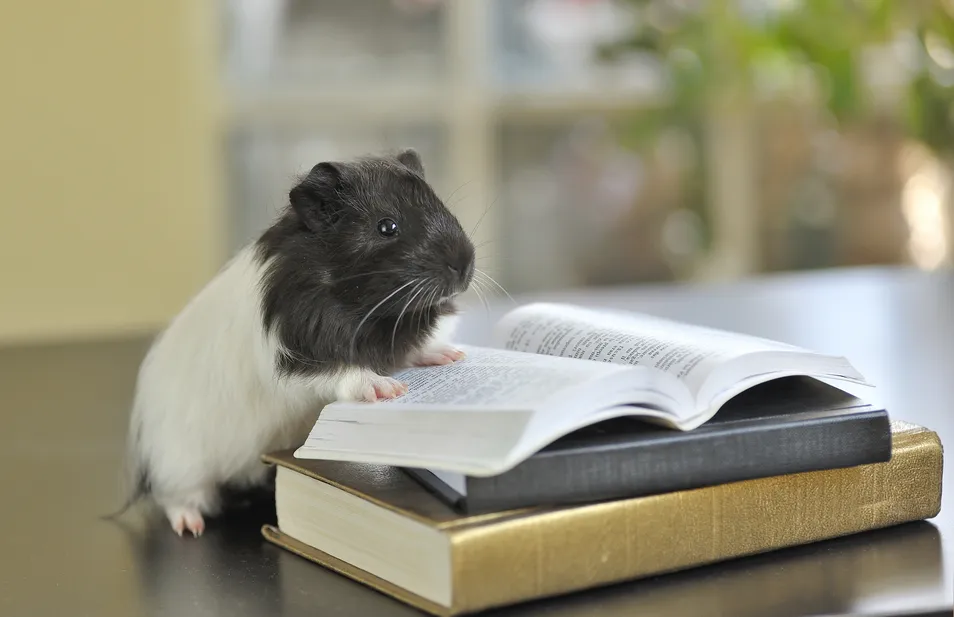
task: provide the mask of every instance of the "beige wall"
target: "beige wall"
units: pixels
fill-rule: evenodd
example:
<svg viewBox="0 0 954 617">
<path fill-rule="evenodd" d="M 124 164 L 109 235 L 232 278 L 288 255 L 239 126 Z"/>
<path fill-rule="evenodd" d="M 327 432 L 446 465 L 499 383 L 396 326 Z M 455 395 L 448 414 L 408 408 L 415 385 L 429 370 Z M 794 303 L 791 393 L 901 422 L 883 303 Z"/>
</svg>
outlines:
<svg viewBox="0 0 954 617">
<path fill-rule="evenodd" d="M 215 134 L 214 59 L 216 44 L 211 2 L 196 0 L 85 0 L 52 2 L 0 2 L 0 342 L 84 336 L 154 328 L 170 317 L 222 262 L 225 226 L 220 222 L 219 144 Z"/>
</svg>

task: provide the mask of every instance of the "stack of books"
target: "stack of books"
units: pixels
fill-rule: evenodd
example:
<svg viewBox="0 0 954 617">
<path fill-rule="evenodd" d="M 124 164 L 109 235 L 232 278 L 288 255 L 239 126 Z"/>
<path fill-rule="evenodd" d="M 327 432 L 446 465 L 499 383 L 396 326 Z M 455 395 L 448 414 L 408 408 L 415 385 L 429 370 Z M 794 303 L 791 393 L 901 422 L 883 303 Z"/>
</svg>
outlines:
<svg viewBox="0 0 954 617">
<path fill-rule="evenodd" d="M 554 304 L 530 304 L 512 310 L 497 323 L 490 347 L 463 347 L 467 358 L 451 365 L 409 369 L 395 375 L 410 386 L 407 395 L 375 404 L 335 403 L 324 408 L 305 444 L 293 451 L 270 453 L 264 460 L 276 467 L 276 524 L 263 527 L 263 536 L 277 545 L 434 615 L 458 615 L 548 597 L 937 516 L 940 508 L 942 448 L 936 432 L 890 419 L 885 408 L 872 404 L 872 387 L 848 361 L 777 342 L 639 315 Z"/>
</svg>

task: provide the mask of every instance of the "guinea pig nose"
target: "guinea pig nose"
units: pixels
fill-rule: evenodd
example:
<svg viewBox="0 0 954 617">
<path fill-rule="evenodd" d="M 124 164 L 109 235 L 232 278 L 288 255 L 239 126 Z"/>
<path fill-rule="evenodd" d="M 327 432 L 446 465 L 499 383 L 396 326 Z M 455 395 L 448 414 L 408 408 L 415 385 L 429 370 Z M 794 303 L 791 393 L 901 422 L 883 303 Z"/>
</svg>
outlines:
<svg viewBox="0 0 954 617">
<path fill-rule="evenodd" d="M 448 263 L 446 268 L 451 272 L 455 286 L 465 284 L 470 275 L 469 266 L 456 265 L 452 263 Z"/>
<path fill-rule="evenodd" d="M 459 263 L 448 263 L 447 266 L 452 278 L 450 284 L 454 287 L 456 291 L 461 292 L 467 288 L 473 275 L 473 266 L 471 262 Z"/>
</svg>

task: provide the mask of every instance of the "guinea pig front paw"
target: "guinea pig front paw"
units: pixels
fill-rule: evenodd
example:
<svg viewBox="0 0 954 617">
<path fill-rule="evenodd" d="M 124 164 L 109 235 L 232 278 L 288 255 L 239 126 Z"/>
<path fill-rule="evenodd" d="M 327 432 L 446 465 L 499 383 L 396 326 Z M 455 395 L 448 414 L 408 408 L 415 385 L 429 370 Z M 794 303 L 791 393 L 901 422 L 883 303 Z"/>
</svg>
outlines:
<svg viewBox="0 0 954 617">
<path fill-rule="evenodd" d="M 381 400 L 397 398 L 408 391 L 407 385 L 393 378 L 379 375 L 369 371 L 362 371 L 343 379 L 338 390 L 338 399 L 346 401 L 374 402 Z"/>
<path fill-rule="evenodd" d="M 407 385 L 393 378 L 376 375 L 370 379 L 365 391 L 364 399 L 373 402 L 377 400 L 390 399 L 396 398 L 406 393 L 408 389 Z"/>
<path fill-rule="evenodd" d="M 451 364 L 464 358 L 465 353 L 449 345 L 440 345 L 437 346 L 425 348 L 412 354 L 409 358 L 409 363 L 413 366 L 434 366 Z"/>
</svg>

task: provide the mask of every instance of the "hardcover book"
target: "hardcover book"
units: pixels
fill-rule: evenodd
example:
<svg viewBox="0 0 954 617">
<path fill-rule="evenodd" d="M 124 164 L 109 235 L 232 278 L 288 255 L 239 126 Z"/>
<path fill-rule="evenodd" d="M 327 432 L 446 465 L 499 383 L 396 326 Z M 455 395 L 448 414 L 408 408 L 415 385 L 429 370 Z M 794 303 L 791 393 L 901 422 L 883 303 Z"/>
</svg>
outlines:
<svg viewBox="0 0 954 617">
<path fill-rule="evenodd" d="M 405 469 L 409 474 L 460 511 L 474 513 L 533 506 L 570 504 L 675 491 L 755 478 L 888 461 L 891 454 L 891 434 L 888 413 L 838 389 L 808 378 L 788 377 L 756 386 L 728 401 L 710 421 L 691 431 L 672 430 L 631 417 L 617 418 L 583 428 L 554 442 L 508 471 L 487 477 L 424 469 Z"/>
<path fill-rule="evenodd" d="M 940 511 L 943 449 L 936 433 L 919 426 L 892 421 L 892 454 L 888 462 L 754 479 L 682 491 L 570 506 L 526 508 L 473 515 L 459 513 L 394 466 L 296 459 L 290 451 L 265 456 L 265 461 L 275 465 L 277 525 L 263 527 L 263 536 L 271 542 L 396 599 L 436 615 L 458 615 L 674 571 L 933 517 Z"/>
</svg>

